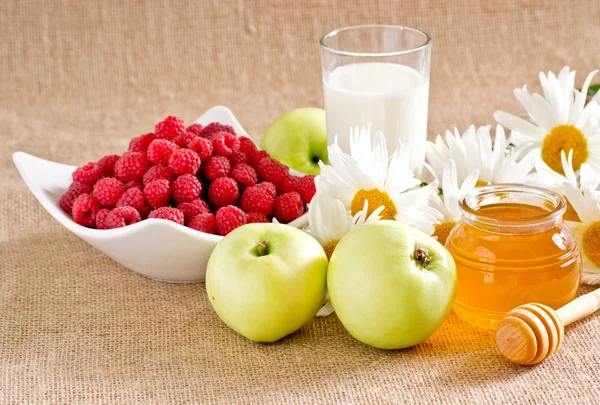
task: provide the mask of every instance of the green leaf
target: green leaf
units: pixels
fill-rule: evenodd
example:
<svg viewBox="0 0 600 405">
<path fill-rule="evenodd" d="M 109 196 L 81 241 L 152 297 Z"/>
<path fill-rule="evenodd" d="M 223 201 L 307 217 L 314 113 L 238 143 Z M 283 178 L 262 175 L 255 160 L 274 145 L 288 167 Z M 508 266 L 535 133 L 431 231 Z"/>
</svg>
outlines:
<svg viewBox="0 0 600 405">
<path fill-rule="evenodd" d="M 590 97 L 594 96 L 594 95 L 600 91 L 600 83 L 592 85 L 588 88 L 588 92 L 587 96 Z"/>
</svg>

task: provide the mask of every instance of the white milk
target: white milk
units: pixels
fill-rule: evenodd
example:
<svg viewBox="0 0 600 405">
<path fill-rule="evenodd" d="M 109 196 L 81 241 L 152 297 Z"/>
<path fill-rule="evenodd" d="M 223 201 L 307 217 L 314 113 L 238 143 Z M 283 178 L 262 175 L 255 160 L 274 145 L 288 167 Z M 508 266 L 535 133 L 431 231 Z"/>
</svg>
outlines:
<svg viewBox="0 0 600 405">
<path fill-rule="evenodd" d="M 420 166 L 424 159 L 427 134 L 429 80 L 424 80 L 421 74 L 408 66 L 390 63 L 355 63 L 338 67 L 324 78 L 324 97 L 326 113 L 328 144 L 332 144 L 337 133 L 339 146 L 345 151 L 349 152 L 349 139 L 350 127 L 371 125 L 372 135 L 379 129 L 385 136 L 390 153 L 396 148 L 398 138 L 410 141 L 411 151 L 411 168 L 415 169 Z"/>
</svg>

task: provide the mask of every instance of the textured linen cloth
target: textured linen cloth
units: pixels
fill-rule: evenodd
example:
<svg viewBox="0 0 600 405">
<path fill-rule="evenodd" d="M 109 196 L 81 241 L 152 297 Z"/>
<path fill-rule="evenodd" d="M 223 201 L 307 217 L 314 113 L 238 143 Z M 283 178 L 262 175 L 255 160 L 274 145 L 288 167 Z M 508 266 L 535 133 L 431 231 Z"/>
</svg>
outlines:
<svg viewBox="0 0 600 405">
<path fill-rule="evenodd" d="M 122 152 L 131 137 L 151 131 L 154 124 L 168 114 L 180 115 L 190 122 L 211 106 L 222 104 L 230 107 L 256 141 L 273 118 L 293 107 L 322 105 L 318 40 L 322 34 L 342 26 L 372 23 L 400 24 L 420 28 L 433 36 L 429 136 L 455 126 L 493 124 L 493 110 L 520 111 L 511 90 L 525 84 L 538 90 L 537 73 L 569 65 L 578 70 L 578 85 L 589 71 L 600 67 L 600 13 L 597 0 L 583 1 L 368 1 L 112 1 L 1 1 L 0 10 L 0 403 L 448 403 L 598 403 L 600 348 L 600 316 L 592 316 L 568 328 L 561 350 L 546 362 L 532 368 L 508 364 L 495 349 L 492 334 L 469 326 L 453 314 L 427 342 L 403 351 L 381 351 L 358 343 L 345 331 L 335 315 L 314 321 L 276 344 L 255 344 L 229 330 L 211 310 L 203 284 L 177 285 L 152 281 L 127 270 L 68 232 L 52 219 L 31 195 L 12 164 L 11 154 L 18 149 L 59 163 L 82 164 L 109 153 Z"/>
</svg>

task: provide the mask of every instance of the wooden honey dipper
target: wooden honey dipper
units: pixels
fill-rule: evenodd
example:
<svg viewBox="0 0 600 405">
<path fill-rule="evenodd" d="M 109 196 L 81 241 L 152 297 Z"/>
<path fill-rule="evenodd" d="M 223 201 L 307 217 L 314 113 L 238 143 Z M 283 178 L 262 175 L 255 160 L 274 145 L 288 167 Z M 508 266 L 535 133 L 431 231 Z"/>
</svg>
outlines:
<svg viewBox="0 0 600 405">
<path fill-rule="evenodd" d="M 600 309 L 600 288 L 576 299 L 555 311 L 546 305 L 535 303 L 522 305 L 508 312 L 500 322 L 496 330 L 496 344 L 500 352 L 511 361 L 518 364 L 529 365 L 536 364 L 551 356 L 560 346 L 564 332 L 564 327 L 593 313 Z"/>
</svg>

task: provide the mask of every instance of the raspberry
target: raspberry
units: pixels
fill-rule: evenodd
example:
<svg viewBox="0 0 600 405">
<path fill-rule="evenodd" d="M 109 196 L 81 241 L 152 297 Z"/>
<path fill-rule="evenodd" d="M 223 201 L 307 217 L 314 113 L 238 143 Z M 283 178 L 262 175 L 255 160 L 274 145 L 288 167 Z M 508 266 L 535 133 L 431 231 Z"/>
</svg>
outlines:
<svg viewBox="0 0 600 405">
<path fill-rule="evenodd" d="M 96 228 L 99 229 L 110 229 L 108 222 L 108 215 L 110 214 L 111 210 L 111 209 L 104 208 L 99 211 L 96 215 Z"/>
<path fill-rule="evenodd" d="M 232 156 L 235 152 L 239 151 L 240 144 L 239 140 L 236 135 L 226 132 L 220 132 L 215 135 L 213 142 L 214 153 L 217 155 L 228 157 Z"/>
<path fill-rule="evenodd" d="M 116 162 L 120 157 L 119 155 L 107 155 L 98 160 L 97 165 L 98 165 L 102 168 L 103 176 L 107 177 L 111 177 L 114 176 L 114 169 Z"/>
<path fill-rule="evenodd" d="M 237 165 L 238 164 L 244 164 L 248 161 L 246 155 L 239 151 L 234 153 L 230 156 L 228 158 L 230 162 L 231 167 L 233 167 Z"/>
<path fill-rule="evenodd" d="M 316 188 L 313 175 L 304 175 L 299 181 L 298 193 L 300 194 L 302 200 L 305 204 L 309 204 L 316 192 Z"/>
<path fill-rule="evenodd" d="M 155 125 L 155 130 L 156 138 L 161 139 L 166 139 L 171 141 L 177 137 L 185 132 L 185 128 L 183 120 L 181 118 L 174 116 L 168 116 L 162 121 Z"/>
<path fill-rule="evenodd" d="M 257 173 L 262 181 L 270 182 L 276 185 L 283 181 L 288 172 L 288 168 L 276 160 L 269 157 L 260 160 L 256 169 Z"/>
<path fill-rule="evenodd" d="M 121 196 L 125 190 L 123 183 L 116 179 L 112 177 L 106 177 L 101 179 L 94 185 L 93 190 L 93 195 L 100 203 L 104 207 L 114 207 Z"/>
<path fill-rule="evenodd" d="M 297 192 L 290 192 L 276 198 L 273 207 L 273 212 L 276 219 L 283 223 L 287 223 L 301 216 L 304 212 L 304 206 L 300 196 Z"/>
<path fill-rule="evenodd" d="M 194 123 L 187 127 L 185 131 L 190 132 L 197 136 L 199 136 L 203 128 L 203 126 L 202 125 L 198 123 Z"/>
<path fill-rule="evenodd" d="M 147 155 L 148 159 L 152 164 L 157 165 L 167 165 L 170 157 L 179 147 L 174 143 L 165 139 L 156 139 L 150 143 L 147 151 Z"/>
<path fill-rule="evenodd" d="M 73 172 L 72 177 L 73 181 L 91 186 L 93 186 L 103 175 L 103 168 L 99 165 L 95 163 L 91 162 L 78 168 Z"/>
<path fill-rule="evenodd" d="M 196 135 L 190 132 L 185 132 L 182 134 L 177 136 L 173 141 L 175 144 L 182 148 L 185 148 L 189 142 L 196 138 Z"/>
<path fill-rule="evenodd" d="M 138 136 L 132 139 L 129 144 L 128 151 L 131 152 L 147 153 L 148 148 L 151 142 L 156 139 L 156 135 L 153 133 L 149 133 L 147 134 Z"/>
<path fill-rule="evenodd" d="M 195 175 L 199 169 L 201 164 L 201 160 L 197 153 L 192 150 L 188 149 L 179 149 L 173 153 L 169 159 L 168 166 L 175 174 L 179 176 L 186 174 Z"/>
<path fill-rule="evenodd" d="M 83 193 L 76 198 L 73 204 L 72 215 L 76 223 L 86 227 L 94 227 L 96 222 L 96 215 L 102 208 L 100 204 L 95 197 L 87 193 Z"/>
<path fill-rule="evenodd" d="M 186 202 L 178 204 L 177 208 L 184 213 L 184 221 L 186 224 L 190 222 L 192 218 L 199 214 L 204 213 L 211 213 L 210 208 L 206 202 L 201 199 L 197 199 L 190 202 Z"/>
<path fill-rule="evenodd" d="M 169 207 L 160 207 L 149 214 L 148 218 L 155 218 L 169 220 L 176 223 L 183 225 L 184 223 L 184 217 L 183 213 L 179 210 L 175 208 Z"/>
<path fill-rule="evenodd" d="M 125 206 L 132 207 L 137 210 L 141 218 L 146 218 L 150 212 L 152 210 L 145 201 L 143 192 L 139 189 L 135 188 L 132 188 L 125 191 L 122 195 L 117 202 L 116 207 L 123 207 Z"/>
<path fill-rule="evenodd" d="M 221 124 L 217 122 L 212 122 L 203 128 L 199 136 L 213 140 L 212 139 L 217 133 L 222 132 L 226 132 L 231 134 L 236 135 L 235 130 L 230 126 Z"/>
<path fill-rule="evenodd" d="M 257 182 L 257 175 L 255 170 L 250 166 L 246 164 L 242 163 L 233 167 L 230 172 L 229 176 L 236 181 L 241 184 L 247 187 L 254 186 Z"/>
<path fill-rule="evenodd" d="M 108 215 L 106 222 L 106 226 L 107 224 L 110 229 L 123 227 L 140 221 L 141 219 L 139 212 L 135 208 L 127 206 L 122 206 L 113 209 Z"/>
<path fill-rule="evenodd" d="M 148 204 L 155 209 L 161 207 L 168 205 L 169 201 L 170 201 L 171 191 L 170 185 L 168 181 L 164 179 L 159 179 L 150 183 L 144 188 L 143 193 L 145 199 Z"/>
<path fill-rule="evenodd" d="M 133 181 L 127 182 L 124 186 L 125 190 L 131 189 L 132 188 L 136 188 L 140 190 L 140 192 L 143 188 L 143 185 L 141 181 L 137 180 L 135 180 Z"/>
<path fill-rule="evenodd" d="M 193 217 L 193 219 L 189 222 L 188 227 L 203 232 L 212 234 L 216 234 L 216 220 L 215 216 L 209 213 L 201 213 Z"/>
<path fill-rule="evenodd" d="M 61 196 L 58 202 L 59 207 L 66 213 L 70 215 L 72 214 L 73 204 L 76 198 L 80 195 L 84 193 L 92 193 L 92 187 L 88 185 L 76 182 L 73 182 L 69 187 L 65 193 Z"/>
<path fill-rule="evenodd" d="M 196 152 L 200 157 L 202 162 L 208 159 L 212 155 L 213 151 L 213 146 L 211 141 L 205 138 L 197 137 L 187 143 L 187 148 L 192 150 Z"/>
<path fill-rule="evenodd" d="M 271 214 L 275 197 L 271 193 L 269 190 L 264 187 L 257 186 L 249 187 L 243 192 L 240 207 L 247 213 L 256 212 L 266 216 Z"/>
<path fill-rule="evenodd" d="M 116 162 L 114 170 L 114 177 L 124 183 L 126 183 L 135 180 L 141 180 L 143 176 L 149 168 L 149 162 L 144 154 L 137 152 L 127 152 Z"/>
<path fill-rule="evenodd" d="M 151 167 L 144 175 L 142 180 L 144 185 L 147 185 L 153 181 L 159 179 L 163 179 L 168 180 L 170 184 L 174 181 L 176 176 L 174 174 L 168 167 L 160 165 L 156 165 Z"/>
<path fill-rule="evenodd" d="M 228 177 L 220 177 L 211 183 L 208 190 L 208 199 L 211 204 L 216 207 L 222 207 L 235 204 L 239 197 L 239 189 L 236 181 Z"/>
<path fill-rule="evenodd" d="M 284 178 L 282 182 L 281 181 L 277 187 L 278 194 L 285 194 L 294 191 L 299 191 L 300 179 L 292 175 L 288 174 Z"/>
<path fill-rule="evenodd" d="M 252 141 L 252 139 L 246 136 L 241 136 L 239 137 L 240 145 L 240 151 L 243 153 L 248 157 L 249 157 L 254 154 L 257 150 L 256 144 Z"/>
<path fill-rule="evenodd" d="M 269 154 L 265 151 L 257 151 L 257 152 L 253 154 L 248 156 L 248 161 L 247 163 L 255 169 L 257 169 L 259 162 L 263 159 L 269 157 Z"/>
<path fill-rule="evenodd" d="M 186 174 L 177 178 L 173 183 L 172 191 L 173 199 L 178 203 L 189 202 L 198 198 L 202 190 L 202 187 L 200 182 L 195 176 L 190 174 Z"/>
<path fill-rule="evenodd" d="M 261 182 L 263 183 L 259 183 L 255 186 L 266 189 L 273 198 L 275 198 L 277 195 L 276 187 L 273 183 L 267 182 Z"/>
<path fill-rule="evenodd" d="M 255 212 L 251 212 L 246 214 L 246 222 L 247 224 L 254 223 L 268 223 L 269 221 L 267 217 L 263 214 Z"/>
<path fill-rule="evenodd" d="M 240 209 L 234 206 L 230 205 L 229 206 L 223 207 L 218 210 L 216 214 L 216 224 L 218 233 L 223 236 L 227 235 L 227 234 L 246 223 L 246 214 Z"/>
<path fill-rule="evenodd" d="M 204 177 L 208 180 L 214 181 L 218 178 L 223 177 L 228 175 L 230 171 L 230 163 L 228 159 L 224 157 L 220 156 L 211 156 L 205 163 L 203 170 Z"/>
</svg>

